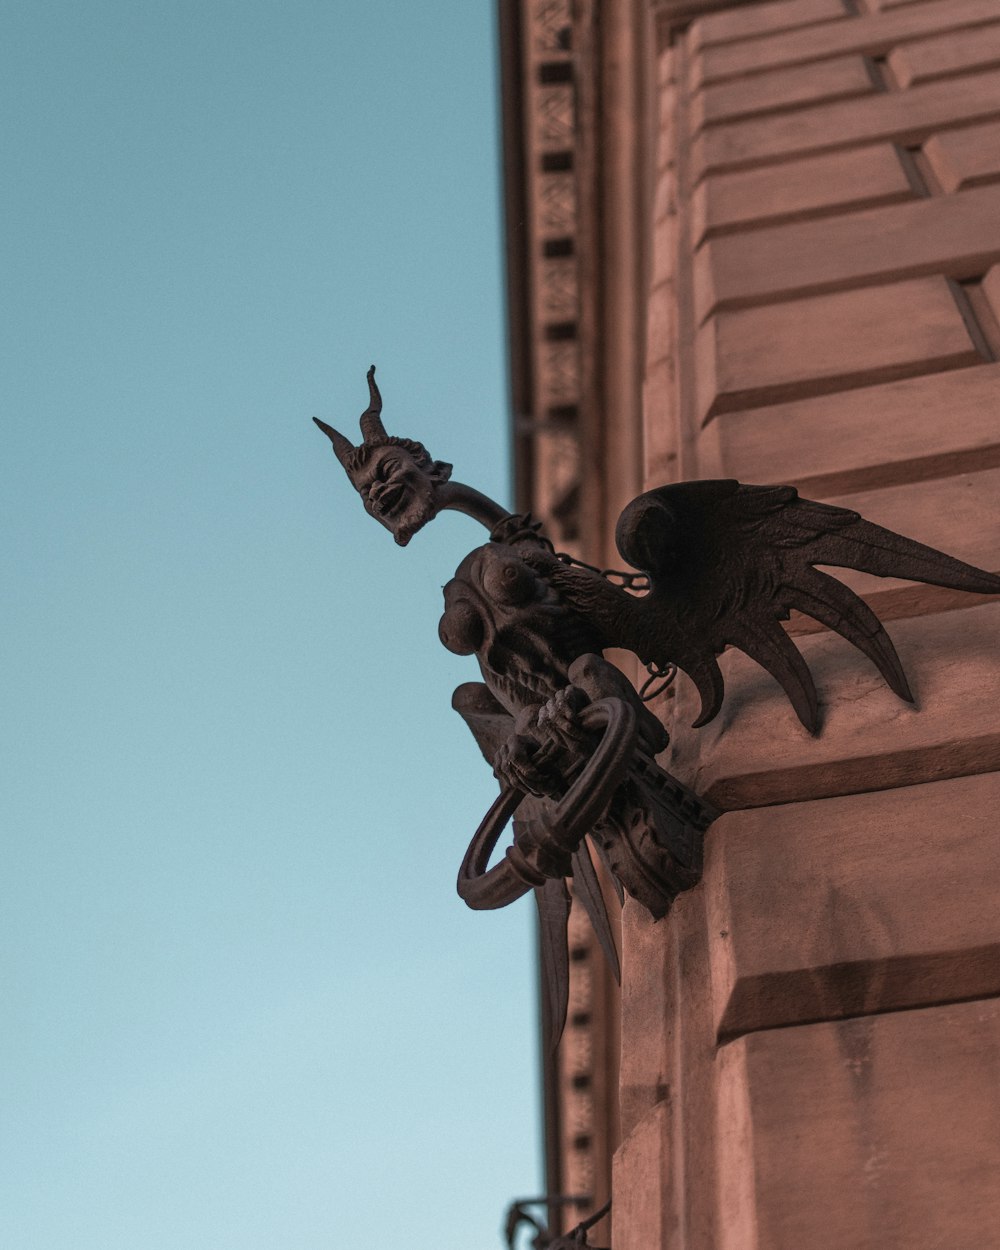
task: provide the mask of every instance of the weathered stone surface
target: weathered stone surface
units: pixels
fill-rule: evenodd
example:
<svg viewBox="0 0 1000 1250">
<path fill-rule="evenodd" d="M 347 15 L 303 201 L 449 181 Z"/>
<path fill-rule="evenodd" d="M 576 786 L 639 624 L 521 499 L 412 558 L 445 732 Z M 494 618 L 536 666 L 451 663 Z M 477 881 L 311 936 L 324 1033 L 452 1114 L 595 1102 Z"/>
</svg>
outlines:
<svg viewBox="0 0 1000 1250">
<path fill-rule="evenodd" d="M 719 413 L 809 395 L 863 386 L 878 381 L 978 363 L 980 358 L 946 280 L 937 276 L 857 291 L 848 291 L 747 310 L 718 313 L 699 330 L 696 346 L 699 411 L 705 420 Z"/>
<path fill-rule="evenodd" d="M 709 176 L 694 190 L 691 206 L 694 242 L 700 243 L 705 236 L 851 211 L 912 199 L 916 194 L 892 144 L 867 146 L 854 152 L 830 154 L 763 168 Z"/>
<path fill-rule="evenodd" d="M 658 219 L 653 228 L 653 255 L 652 278 L 657 284 L 668 282 L 673 278 L 676 268 L 676 247 L 677 227 L 675 218 L 668 213 Z"/>
<path fill-rule="evenodd" d="M 730 1177 L 721 1178 L 715 1142 L 715 1077 L 716 1053 L 703 891 L 695 890 L 680 896 L 665 919 L 656 923 L 635 903 L 626 899 L 622 930 L 623 974 L 622 999 L 623 1060 L 622 1075 L 622 1128 L 625 1139 L 659 1107 L 669 1108 L 668 1158 L 682 1161 L 683 1167 L 673 1166 L 663 1182 L 671 1187 L 671 1233 L 666 1245 L 719 1246 L 716 1183 L 730 1185 Z M 658 1184 L 658 1177 L 650 1175 L 650 1184 Z"/>
<path fill-rule="evenodd" d="M 695 67 L 694 85 L 759 73 L 772 68 L 821 60 L 841 54 L 862 53 L 874 56 L 886 54 L 895 46 L 941 31 L 948 31 L 996 22 L 999 17 L 994 0 L 930 0 L 894 12 L 834 21 L 703 49 Z"/>
<path fill-rule="evenodd" d="M 632 1152 L 622 1176 L 634 1205 L 616 1219 L 615 1246 L 731 1250 L 985 1250 L 1000 1227 L 996 1003 L 951 1003 L 1000 993 L 1000 840 L 989 825 L 1000 794 L 1000 601 L 840 572 L 888 621 L 921 710 L 893 696 L 865 657 L 827 630 L 797 634 L 823 699 L 823 735 L 811 739 L 772 679 L 735 651 L 723 656 L 728 702 L 716 722 L 692 732 L 697 699 L 684 676 L 655 706 L 669 718 L 674 745 L 665 765 L 732 809 L 709 831 L 705 877 L 658 925 L 626 907 L 623 922 L 622 1115 Z M 647 485 L 678 475 L 789 483 L 987 568 L 1000 565 L 1000 364 L 994 363 L 1000 305 L 1000 188 L 987 138 L 1000 124 L 1000 73 L 990 48 L 1000 32 L 1000 0 L 858 0 L 859 13 L 792 27 L 793 0 L 782 7 L 743 3 L 676 43 L 678 72 L 659 116 L 672 135 L 660 150 L 656 248 L 645 364 Z M 889 55 L 885 92 L 862 89 L 858 58 Z M 896 91 L 893 69 L 909 64 L 913 86 Z"/>
<path fill-rule="evenodd" d="M 939 78 L 948 77 L 1000 64 L 1000 26 L 988 26 L 970 30 L 941 34 L 932 39 L 919 41 L 893 50 L 888 57 L 889 66 L 900 86 L 906 88 Z"/>
<path fill-rule="evenodd" d="M 1000 994 L 1000 843 L 994 814 L 1000 805 L 1000 773 L 918 786 L 728 814 L 713 826 L 706 890 L 716 1030 L 723 1037 L 780 1026 Z"/>
<path fill-rule="evenodd" d="M 749 1095 L 758 1240 L 768 1250 L 944 1250 L 981 1250 L 996 1243 L 1000 1212 L 1000 1002 L 976 1002 L 757 1033 L 732 1044 L 742 1049 Z"/>
<path fill-rule="evenodd" d="M 667 281 L 650 294 L 646 326 L 646 360 L 651 365 L 660 362 L 671 355 L 674 347 L 674 335 L 673 328 L 676 317 L 676 291 L 674 283 Z"/>
<path fill-rule="evenodd" d="M 828 21 L 844 19 L 849 15 L 841 0 L 778 0 L 774 3 L 760 4 L 745 8 L 736 7 L 700 18 L 691 27 L 692 46 L 700 47 L 729 42 L 768 33 L 797 28 Z"/>
<path fill-rule="evenodd" d="M 753 1166 L 754 1150 L 750 1092 L 747 1076 L 745 1049 L 738 1046 L 729 1046 L 717 1051 L 713 1075 L 716 1087 L 714 1135 L 718 1174 L 723 1180 L 718 1197 L 718 1224 L 713 1244 L 720 1250 L 768 1250 L 758 1242 L 755 1182 Z"/>
<path fill-rule="evenodd" d="M 665 1006 L 674 999 L 676 926 L 672 923 L 655 922 L 642 906 L 627 897 L 622 915 L 622 1029 L 629 1042 L 622 1050 L 620 1082 L 622 1135 L 626 1138 L 646 1115 L 669 1096 L 673 1057 L 670 1053 L 670 1027 Z"/>
<path fill-rule="evenodd" d="M 709 86 L 695 96 L 691 104 L 691 130 L 726 121 L 770 114 L 808 105 L 868 95 L 876 89 L 872 75 L 862 57 L 853 56 L 833 59 L 820 63 L 777 70 L 745 79 Z"/>
<path fill-rule="evenodd" d="M 679 679 L 671 752 L 666 766 L 725 810 L 780 804 L 915 784 L 1000 770 L 1000 726 L 996 711 L 1000 698 L 1000 665 L 997 653 L 1000 602 L 894 622 L 890 631 L 918 703 L 913 708 L 890 691 L 869 661 L 840 637 L 827 632 L 805 635 L 796 640 L 816 680 L 825 724 L 815 739 L 801 727 L 776 681 L 740 652 L 728 651 L 721 660 L 726 682 L 726 701 L 718 717 L 699 731 L 687 728 L 697 716 L 698 702 L 690 682 Z"/>
<path fill-rule="evenodd" d="M 672 1202 L 673 1192 L 670 1180 L 670 1107 L 666 1102 L 656 1106 L 633 1128 L 616 1153 L 613 1166 L 612 1244 L 618 1250 L 647 1250 L 672 1245 L 677 1223 Z"/>
<path fill-rule="evenodd" d="M 1000 265 L 991 268 L 984 277 L 982 284 L 982 292 L 995 317 L 1000 321 Z"/>
<path fill-rule="evenodd" d="M 692 177 L 694 181 L 710 172 L 723 172 L 828 151 L 841 150 L 865 143 L 891 141 L 904 145 L 918 144 L 937 130 L 964 126 L 1000 116 L 1000 73 L 993 70 L 915 87 L 907 91 L 882 93 L 784 114 L 715 126 L 703 131 L 692 143 Z"/>
<path fill-rule="evenodd" d="M 644 386 L 644 406 L 646 433 L 645 446 L 646 473 L 658 484 L 675 479 L 678 454 L 677 441 L 677 425 L 675 412 L 676 386 L 672 359 L 665 358 L 648 368 Z"/>
<path fill-rule="evenodd" d="M 695 257 L 695 299 L 699 323 L 714 310 L 735 308 L 933 273 L 958 278 L 977 277 L 1000 258 L 1000 186 L 985 186 L 958 196 L 943 196 L 872 209 L 829 220 L 801 222 L 707 241 Z"/>
<path fill-rule="evenodd" d="M 1000 179 L 1000 122 L 943 133 L 931 137 L 924 146 L 925 154 L 944 191 L 953 192 Z"/>
<path fill-rule="evenodd" d="M 703 432 L 699 449 L 699 472 L 706 477 L 735 477 L 747 482 L 795 484 L 808 497 L 819 497 L 904 482 L 922 481 L 972 468 L 1000 464 L 1000 364 L 986 365 L 716 417 Z"/>
</svg>

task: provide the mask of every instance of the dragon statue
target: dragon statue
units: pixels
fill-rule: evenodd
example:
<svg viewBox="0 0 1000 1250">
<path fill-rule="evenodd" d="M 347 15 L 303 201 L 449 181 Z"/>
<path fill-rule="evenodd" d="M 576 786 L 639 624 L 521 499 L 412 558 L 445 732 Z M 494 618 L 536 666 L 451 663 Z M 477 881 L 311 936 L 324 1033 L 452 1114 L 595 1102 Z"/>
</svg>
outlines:
<svg viewBox="0 0 1000 1250">
<path fill-rule="evenodd" d="M 701 694 L 697 728 L 717 716 L 726 693 L 718 656 L 729 646 L 743 651 L 779 681 L 801 723 L 814 735 L 821 728 L 817 693 L 809 668 L 781 623 L 796 609 L 840 634 L 867 656 L 900 699 L 913 699 L 893 642 L 868 604 L 817 565 L 848 568 L 978 593 L 1000 593 L 1000 578 L 865 520 L 853 511 L 800 498 L 791 486 L 753 486 L 730 480 L 687 481 L 647 491 L 625 507 L 616 526 L 616 546 L 633 573 L 605 573 L 557 551 L 530 515 L 513 514 L 473 488 L 451 480 L 452 465 L 432 459 L 422 443 L 386 434 L 374 366 L 368 372 L 369 406 L 360 418 L 362 442 L 358 445 L 315 417 L 367 510 L 403 546 L 443 509 L 462 511 L 487 527 L 490 540 L 467 555 L 445 587 L 439 638 L 451 652 L 476 656 L 483 680 L 459 686 L 452 699 L 502 786 L 500 793 L 472 840 L 459 871 L 458 892 L 470 907 L 500 908 L 533 889 L 539 910 L 545 980 L 544 1014 L 549 1038 L 557 1041 L 565 1018 L 568 981 L 568 876 L 617 975 L 618 955 L 588 840 L 604 864 L 621 899 L 626 891 L 659 919 L 677 895 L 701 878 L 703 833 L 719 812 L 655 763 L 669 736 L 628 679 L 602 656 L 611 647 L 633 651 L 656 680 L 683 671 Z M 490 856 L 512 816 L 513 842 L 492 867 Z"/>
</svg>

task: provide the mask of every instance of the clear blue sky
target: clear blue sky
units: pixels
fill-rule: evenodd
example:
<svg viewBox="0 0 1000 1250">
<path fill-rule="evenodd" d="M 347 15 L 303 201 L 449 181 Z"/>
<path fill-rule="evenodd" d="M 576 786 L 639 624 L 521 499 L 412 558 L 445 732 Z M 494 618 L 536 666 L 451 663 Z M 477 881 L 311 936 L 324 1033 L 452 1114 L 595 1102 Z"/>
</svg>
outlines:
<svg viewBox="0 0 1000 1250">
<path fill-rule="evenodd" d="M 482 533 L 468 518 L 446 514 L 403 551 L 365 515 L 310 416 L 353 430 L 366 401 L 365 368 L 377 361 L 389 428 L 420 438 L 461 477 L 504 499 L 508 491 L 493 5 L 477 0 L 282 0 L 15 0 L 2 5 L 2 369 L 2 784 L 0 788 L 0 1245 L 5 1250 L 318 1250 L 329 1247 L 493 1250 L 507 1200 L 540 1186 L 532 919 L 527 901 L 500 914 L 474 915 L 455 896 L 456 866 L 496 786 L 448 698 L 475 669 L 437 644 L 440 588 Z"/>
</svg>

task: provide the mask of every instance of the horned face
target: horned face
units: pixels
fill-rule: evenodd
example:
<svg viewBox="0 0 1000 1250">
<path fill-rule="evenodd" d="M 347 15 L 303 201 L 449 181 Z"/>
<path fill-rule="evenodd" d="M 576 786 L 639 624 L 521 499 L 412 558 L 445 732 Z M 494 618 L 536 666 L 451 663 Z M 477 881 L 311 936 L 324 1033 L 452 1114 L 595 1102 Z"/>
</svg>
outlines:
<svg viewBox="0 0 1000 1250">
<path fill-rule="evenodd" d="M 371 447 L 367 456 L 350 474 L 352 481 L 362 498 L 366 511 L 392 532 L 398 545 L 405 546 L 413 535 L 436 514 L 435 483 L 448 479 L 419 461 L 404 444 L 395 439 L 384 444 Z"/>
<path fill-rule="evenodd" d="M 397 544 L 405 546 L 419 529 L 435 516 L 437 509 L 436 488 L 450 478 L 451 465 L 433 460 L 422 443 L 386 434 L 381 418 L 382 402 L 372 367 L 368 371 L 370 405 L 360 419 L 363 442 L 356 446 L 340 433 L 317 418 L 315 422 L 330 439 L 335 453 L 361 497 L 366 510 L 392 533 Z"/>
</svg>

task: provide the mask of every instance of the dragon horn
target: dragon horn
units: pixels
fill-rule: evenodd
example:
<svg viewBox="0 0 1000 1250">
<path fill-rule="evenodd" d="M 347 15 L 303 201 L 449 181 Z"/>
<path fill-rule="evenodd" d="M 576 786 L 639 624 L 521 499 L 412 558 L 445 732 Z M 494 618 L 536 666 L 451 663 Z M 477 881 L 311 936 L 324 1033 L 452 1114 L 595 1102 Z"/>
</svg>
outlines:
<svg viewBox="0 0 1000 1250">
<path fill-rule="evenodd" d="M 355 449 L 353 443 L 339 432 L 315 416 L 313 420 L 320 430 L 325 433 L 332 443 L 333 449 L 341 465 L 347 468 L 349 459 Z"/>
<path fill-rule="evenodd" d="M 367 377 L 369 387 L 370 401 L 369 407 L 362 415 L 360 419 L 361 430 L 365 443 L 382 440 L 387 437 L 380 415 L 382 407 L 382 399 L 374 376 L 376 367 L 372 365 L 368 370 Z"/>
</svg>

